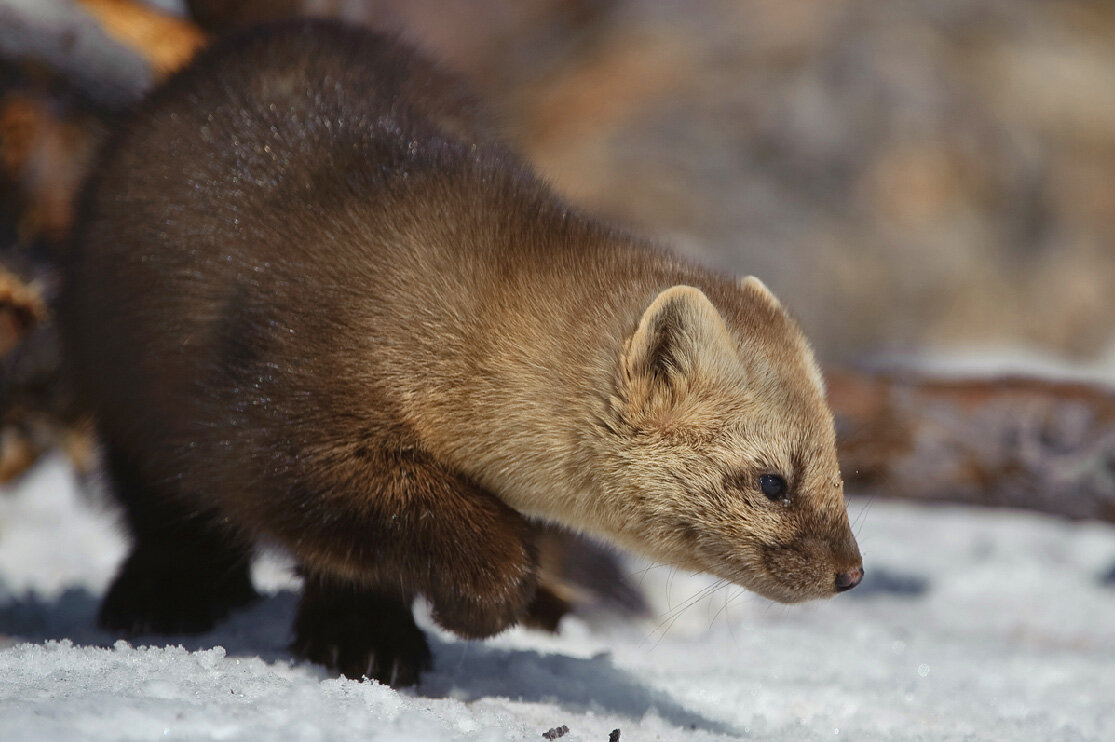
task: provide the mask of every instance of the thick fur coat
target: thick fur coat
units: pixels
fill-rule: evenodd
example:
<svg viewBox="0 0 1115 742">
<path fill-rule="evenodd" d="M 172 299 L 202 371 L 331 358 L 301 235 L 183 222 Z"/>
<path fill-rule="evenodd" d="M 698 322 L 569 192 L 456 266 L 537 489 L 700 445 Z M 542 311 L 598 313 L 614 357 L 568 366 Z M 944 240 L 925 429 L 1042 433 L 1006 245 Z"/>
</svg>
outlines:
<svg viewBox="0 0 1115 742">
<path fill-rule="evenodd" d="M 85 193 L 65 282 L 61 320 L 78 387 L 96 413 L 110 477 L 127 513 L 134 547 L 103 605 L 102 624 L 127 630 L 202 629 L 253 594 L 246 570 L 254 542 L 282 545 L 302 563 L 308 584 L 296 624 L 295 650 L 350 674 L 411 683 L 429 658 L 409 612 L 415 594 L 426 596 L 438 623 L 467 637 L 489 636 L 529 614 L 536 591 L 531 519 L 561 523 L 658 559 L 717 574 L 780 601 L 823 597 L 858 581 L 860 558 L 848 524 L 823 385 L 808 345 L 777 299 L 756 279 L 736 281 L 682 261 L 568 208 L 499 140 L 461 84 L 389 39 L 329 22 L 275 24 L 217 44 L 151 96 L 112 139 Z"/>
</svg>

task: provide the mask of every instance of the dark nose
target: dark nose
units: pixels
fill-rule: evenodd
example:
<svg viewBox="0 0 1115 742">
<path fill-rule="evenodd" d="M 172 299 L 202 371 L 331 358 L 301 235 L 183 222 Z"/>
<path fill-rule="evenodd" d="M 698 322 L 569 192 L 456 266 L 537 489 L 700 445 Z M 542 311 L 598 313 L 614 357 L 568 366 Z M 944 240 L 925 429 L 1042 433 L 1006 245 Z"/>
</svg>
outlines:
<svg viewBox="0 0 1115 742">
<path fill-rule="evenodd" d="M 835 578 L 835 587 L 837 592 L 841 592 L 849 590 L 857 586 L 862 580 L 864 572 L 861 566 L 852 571 L 847 573 L 838 573 Z"/>
</svg>

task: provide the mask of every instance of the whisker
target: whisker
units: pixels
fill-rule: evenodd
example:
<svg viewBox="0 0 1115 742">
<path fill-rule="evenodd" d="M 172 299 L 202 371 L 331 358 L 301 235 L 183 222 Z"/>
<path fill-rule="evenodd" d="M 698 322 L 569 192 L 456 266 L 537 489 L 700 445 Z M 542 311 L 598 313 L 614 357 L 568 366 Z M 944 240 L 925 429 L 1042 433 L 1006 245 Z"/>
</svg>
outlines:
<svg viewBox="0 0 1115 742">
<path fill-rule="evenodd" d="M 710 592 L 715 586 L 710 585 L 700 589 L 680 604 L 670 606 L 666 612 L 664 613 L 660 622 L 651 633 L 659 630 L 663 625 L 674 617 L 682 613 L 695 602 L 700 600 L 706 594 Z"/>
<path fill-rule="evenodd" d="M 710 595 L 727 584 L 727 580 L 721 579 L 700 591 L 679 608 L 674 610 L 672 618 L 668 618 L 661 623 L 656 627 L 655 631 L 662 629 L 658 639 L 655 644 L 656 648 L 680 617 L 684 614 L 686 610 Z M 669 621 L 663 630 L 661 626 Z"/>
<path fill-rule="evenodd" d="M 636 577 L 645 577 L 651 570 L 666 566 L 661 562 L 656 561 L 651 563 L 647 566 L 641 569 L 628 572 L 626 576 L 633 579 Z"/>
<path fill-rule="evenodd" d="M 666 579 L 665 589 L 666 595 L 666 601 L 668 605 L 672 603 L 670 596 L 672 581 L 677 572 L 677 567 L 671 567 Z"/>
<path fill-rule="evenodd" d="M 858 537 L 868 512 L 875 501 L 878 495 L 872 494 L 868 499 L 866 503 L 861 507 L 860 511 L 852 525 L 853 532 Z"/>
<path fill-rule="evenodd" d="M 684 602 L 670 608 L 658 625 L 647 634 L 647 640 L 658 632 L 659 636 L 655 646 L 662 640 L 676 622 L 688 609 L 729 582 L 725 579 L 720 579 L 715 582 L 700 589 Z"/>
<path fill-rule="evenodd" d="M 728 607 L 748 592 L 745 588 L 740 587 L 733 597 L 726 598 L 722 606 L 712 618 L 712 622 L 710 622 L 710 626 L 716 621 L 721 614 L 725 612 Z M 729 631 L 731 631 L 730 622 L 727 622 L 729 626 Z"/>
</svg>

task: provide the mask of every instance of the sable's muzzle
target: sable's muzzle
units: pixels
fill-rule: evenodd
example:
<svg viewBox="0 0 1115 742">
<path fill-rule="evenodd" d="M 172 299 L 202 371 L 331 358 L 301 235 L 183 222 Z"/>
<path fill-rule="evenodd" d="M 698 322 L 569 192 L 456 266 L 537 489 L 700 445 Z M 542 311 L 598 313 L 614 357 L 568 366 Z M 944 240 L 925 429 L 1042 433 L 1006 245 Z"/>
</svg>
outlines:
<svg viewBox="0 0 1115 742">
<path fill-rule="evenodd" d="M 851 589 L 857 586 L 862 580 L 864 573 L 863 567 L 859 567 L 847 573 L 837 573 L 835 579 L 835 588 L 837 592 L 843 592 Z"/>
</svg>

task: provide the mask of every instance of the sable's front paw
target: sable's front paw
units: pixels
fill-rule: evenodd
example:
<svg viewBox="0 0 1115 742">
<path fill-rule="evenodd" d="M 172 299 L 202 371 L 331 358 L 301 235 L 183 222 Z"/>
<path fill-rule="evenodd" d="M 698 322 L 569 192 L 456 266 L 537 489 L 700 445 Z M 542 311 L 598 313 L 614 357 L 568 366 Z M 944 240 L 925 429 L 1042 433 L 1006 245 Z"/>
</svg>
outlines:
<svg viewBox="0 0 1115 742">
<path fill-rule="evenodd" d="M 524 546 L 519 549 L 518 558 L 478 565 L 471 569 L 462 568 L 442 577 L 426 594 L 432 606 L 432 616 L 439 625 L 465 638 L 485 638 L 504 630 L 520 621 L 526 614 L 535 597 L 537 584 L 534 557 L 530 550 Z"/>
<path fill-rule="evenodd" d="M 294 622 L 295 639 L 291 647 L 292 652 L 301 657 L 320 664 L 351 679 L 371 678 L 381 683 L 399 687 L 417 684 L 422 671 L 431 669 L 431 656 L 424 633 L 415 625 L 409 605 L 395 598 L 345 587 L 329 592 L 308 587 Z"/>
</svg>

